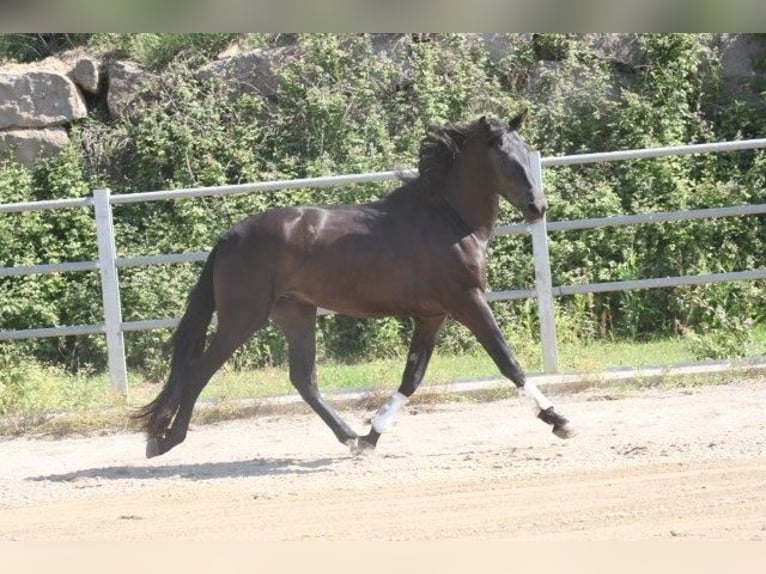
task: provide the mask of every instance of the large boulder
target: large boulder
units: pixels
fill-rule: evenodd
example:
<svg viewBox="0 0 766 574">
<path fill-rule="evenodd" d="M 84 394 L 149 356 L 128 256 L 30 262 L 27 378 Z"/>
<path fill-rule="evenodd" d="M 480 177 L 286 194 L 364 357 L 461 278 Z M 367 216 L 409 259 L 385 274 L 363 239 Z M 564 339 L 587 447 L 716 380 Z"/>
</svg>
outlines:
<svg viewBox="0 0 766 574">
<path fill-rule="evenodd" d="M 82 96 L 72 80 L 63 73 L 36 70 L 27 72 L 15 71 L 0 71 L 0 129 L 12 128 L 35 128 L 62 125 L 87 115 L 87 109 Z"/>
<path fill-rule="evenodd" d="M 271 97 L 277 95 L 279 88 L 279 81 L 274 71 L 276 67 L 298 57 L 302 54 L 302 48 L 292 45 L 272 48 L 259 48 L 215 61 L 201 68 L 197 74 L 198 80 L 207 80 L 214 78 L 222 80 L 241 93 L 259 94 L 266 97 Z"/>
<path fill-rule="evenodd" d="M 107 105 L 110 115 L 117 117 L 130 117 L 133 107 L 140 102 L 142 98 L 146 96 L 156 78 L 156 76 L 135 63 L 128 61 L 112 61 L 107 64 L 107 75 L 109 84 L 107 95 Z"/>
<path fill-rule="evenodd" d="M 766 43 L 753 34 L 742 34 L 722 33 L 717 35 L 716 42 L 720 51 L 721 61 L 721 70 L 724 78 L 737 80 L 755 78 L 758 74 L 756 70 L 756 63 L 766 61 Z"/>
<path fill-rule="evenodd" d="M 42 129 L 0 130 L 0 157 L 4 157 L 10 151 L 12 158 L 18 163 L 30 168 L 38 158 L 50 157 L 57 154 L 69 144 L 69 140 L 66 130 L 62 127 L 51 127 Z"/>
</svg>

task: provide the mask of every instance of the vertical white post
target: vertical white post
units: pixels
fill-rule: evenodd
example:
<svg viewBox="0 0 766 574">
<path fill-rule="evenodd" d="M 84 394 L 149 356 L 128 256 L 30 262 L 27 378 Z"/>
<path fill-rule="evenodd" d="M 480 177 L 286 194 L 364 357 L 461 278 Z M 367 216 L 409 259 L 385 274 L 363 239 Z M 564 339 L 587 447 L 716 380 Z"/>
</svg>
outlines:
<svg viewBox="0 0 766 574">
<path fill-rule="evenodd" d="M 557 343 L 552 288 L 552 279 L 549 256 L 546 220 L 544 216 L 540 221 L 530 225 L 533 249 L 536 289 L 543 359 L 543 369 L 546 374 L 552 374 L 558 372 L 558 360 Z M 541 190 L 543 186 L 542 177 L 542 169 L 539 152 L 532 152 L 530 156 L 532 174 Z"/>
<path fill-rule="evenodd" d="M 108 359 L 108 366 L 112 384 L 123 394 L 127 396 L 127 372 L 123 332 L 121 328 L 122 319 L 120 294 L 117 270 L 115 262 L 116 256 L 112 211 L 110 203 L 110 189 L 99 189 L 94 191 L 94 203 L 98 243 L 99 265 L 100 272 Z"/>
</svg>

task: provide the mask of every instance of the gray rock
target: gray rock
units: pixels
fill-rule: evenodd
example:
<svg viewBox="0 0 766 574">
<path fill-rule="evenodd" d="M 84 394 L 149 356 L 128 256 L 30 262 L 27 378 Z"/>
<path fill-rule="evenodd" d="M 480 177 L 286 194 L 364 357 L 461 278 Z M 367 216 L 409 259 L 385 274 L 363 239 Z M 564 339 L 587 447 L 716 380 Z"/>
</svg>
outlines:
<svg viewBox="0 0 766 574">
<path fill-rule="evenodd" d="M 75 61 L 71 70 L 68 75 L 74 82 L 78 86 L 82 89 L 95 95 L 98 91 L 100 78 L 100 66 L 98 61 L 89 57 L 81 57 Z"/>
<path fill-rule="evenodd" d="M 198 79 L 203 80 L 218 78 L 228 83 L 239 91 L 245 93 L 256 93 L 268 97 L 275 96 L 279 90 L 279 82 L 274 72 L 276 67 L 302 55 L 302 49 L 297 46 L 292 45 L 283 47 L 267 48 L 259 48 L 213 62 L 200 69 L 197 74 Z"/>
<path fill-rule="evenodd" d="M 75 85 L 66 75 L 54 72 L 38 71 L 2 71 L 0 75 L 0 130 L 12 127 L 30 128 L 56 126 L 87 116 L 86 104 Z"/>
<path fill-rule="evenodd" d="M 497 62 L 509 56 L 511 56 L 521 47 L 531 43 L 533 34 L 529 33 L 482 33 L 480 35 L 490 60 Z"/>
<path fill-rule="evenodd" d="M 112 61 L 107 64 L 107 73 L 109 85 L 107 95 L 107 105 L 110 115 L 117 117 L 130 117 L 134 105 L 138 104 L 147 93 L 156 78 L 156 76 L 135 63 L 128 61 Z"/>
<path fill-rule="evenodd" d="M 636 68 L 646 64 L 645 58 L 640 47 L 637 34 L 621 33 L 594 33 L 592 34 L 586 34 L 585 38 L 595 56 L 600 59 L 606 60 L 632 68 Z"/>
<path fill-rule="evenodd" d="M 753 64 L 758 61 L 764 61 L 766 57 L 766 41 L 760 40 L 750 34 L 738 34 L 724 33 L 717 36 L 716 40 L 721 56 L 721 69 L 723 77 L 731 79 L 754 78 L 757 74 Z"/>
<path fill-rule="evenodd" d="M 66 130 L 62 127 L 53 127 L 44 129 L 34 129 L 0 130 L 0 156 L 4 157 L 10 151 L 16 162 L 30 168 L 38 158 L 50 157 L 57 154 L 69 144 L 69 140 Z"/>
</svg>

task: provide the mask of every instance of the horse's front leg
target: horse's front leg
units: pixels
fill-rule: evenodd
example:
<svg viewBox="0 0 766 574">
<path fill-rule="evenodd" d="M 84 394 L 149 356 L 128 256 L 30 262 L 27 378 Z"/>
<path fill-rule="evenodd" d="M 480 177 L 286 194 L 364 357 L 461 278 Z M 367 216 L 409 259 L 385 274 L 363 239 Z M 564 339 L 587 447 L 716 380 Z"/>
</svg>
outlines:
<svg viewBox="0 0 766 574">
<path fill-rule="evenodd" d="M 477 338 L 496 364 L 503 375 L 514 383 L 533 405 L 539 419 L 552 426 L 552 432 L 561 439 L 571 438 L 577 433 L 568 419 L 556 411 L 553 404 L 537 387 L 533 382 L 527 381 L 524 372 L 507 344 L 482 291 L 476 289 L 455 301 L 454 308 L 450 310 L 456 320 L 465 325 Z"/>
<path fill-rule="evenodd" d="M 381 406 L 371 420 L 371 429 L 367 435 L 359 439 L 359 446 L 361 450 L 369 450 L 374 449 L 382 433 L 390 427 L 396 414 L 417 389 L 423 378 L 432 354 L 436 340 L 446 317 L 445 315 L 424 318 L 416 318 L 414 331 L 411 341 L 406 365 L 399 389 Z"/>
</svg>

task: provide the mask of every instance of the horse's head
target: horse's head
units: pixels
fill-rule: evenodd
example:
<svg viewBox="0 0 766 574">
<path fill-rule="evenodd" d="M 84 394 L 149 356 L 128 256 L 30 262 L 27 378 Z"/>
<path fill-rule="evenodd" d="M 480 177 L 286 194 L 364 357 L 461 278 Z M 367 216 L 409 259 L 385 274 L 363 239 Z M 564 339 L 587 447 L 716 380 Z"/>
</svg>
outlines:
<svg viewBox="0 0 766 574">
<path fill-rule="evenodd" d="M 517 132 L 528 112 L 524 110 L 507 124 L 494 120 L 487 120 L 485 116 L 479 119 L 479 124 L 489 148 L 489 161 L 492 179 L 497 193 L 506 199 L 521 211 L 526 221 L 530 223 L 542 218 L 548 206 L 547 202 L 541 187 L 535 183 L 530 164 L 529 148 Z"/>
</svg>

